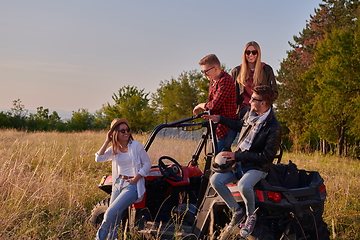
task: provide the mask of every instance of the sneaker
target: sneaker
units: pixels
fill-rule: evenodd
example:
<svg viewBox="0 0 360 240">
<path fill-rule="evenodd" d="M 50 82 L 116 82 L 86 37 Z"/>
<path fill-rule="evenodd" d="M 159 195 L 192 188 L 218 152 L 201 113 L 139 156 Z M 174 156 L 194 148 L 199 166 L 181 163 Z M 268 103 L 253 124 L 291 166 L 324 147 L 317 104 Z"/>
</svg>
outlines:
<svg viewBox="0 0 360 240">
<path fill-rule="evenodd" d="M 248 216 L 244 226 L 242 228 L 240 232 L 240 233 L 242 237 L 246 237 L 250 235 L 253 232 L 256 222 L 257 219 L 256 214 L 252 214 L 254 215 Z"/>
<path fill-rule="evenodd" d="M 229 231 L 231 231 L 234 227 L 240 223 L 243 218 L 244 218 L 245 214 L 242 208 L 238 211 L 234 212 L 230 223 L 229 224 L 226 230 Z"/>
</svg>

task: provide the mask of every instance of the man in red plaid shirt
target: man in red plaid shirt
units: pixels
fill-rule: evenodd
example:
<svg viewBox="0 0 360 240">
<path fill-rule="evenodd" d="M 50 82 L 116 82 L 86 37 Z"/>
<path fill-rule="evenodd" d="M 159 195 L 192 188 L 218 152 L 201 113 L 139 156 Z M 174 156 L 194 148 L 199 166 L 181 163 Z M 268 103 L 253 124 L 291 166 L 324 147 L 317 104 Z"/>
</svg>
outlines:
<svg viewBox="0 0 360 240">
<path fill-rule="evenodd" d="M 201 72 L 207 77 L 210 82 L 209 91 L 208 102 L 198 104 L 193 110 L 194 115 L 198 115 L 199 110 L 211 110 L 213 115 L 220 115 L 226 117 L 230 119 L 236 119 L 236 93 L 234 81 L 232 77 L 227 73 L 221 70 L 221 65 L 219 60 L 215 54 L 211 54 L 206 56 L 200 60 L 199 64 L 202 68 Z M 228 128 L 223 125 L 219 124 L 216 129 L 216 133 L 219 152 L 224 151 L 231 151 L 231 145 L 235 138 L 237 134 L 235 131 Z"/>
</svg>

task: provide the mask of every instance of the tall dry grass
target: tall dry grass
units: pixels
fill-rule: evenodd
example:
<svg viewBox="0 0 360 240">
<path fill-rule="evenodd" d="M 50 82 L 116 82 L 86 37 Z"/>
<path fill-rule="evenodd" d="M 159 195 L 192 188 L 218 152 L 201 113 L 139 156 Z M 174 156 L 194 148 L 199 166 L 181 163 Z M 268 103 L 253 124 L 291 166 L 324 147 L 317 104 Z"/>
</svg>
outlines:
<svg viewBox="0 0 360 240">
<path fill-rule="evenodd" d="M 287 160 L 291 160 L 297 165 L 299 169 L 304 169 L 310 171 L 319 171 L 325 182 L 327 193 L 327 197 L 325 205 L 324 220 L 328 225 L 332 239 L 360 239 L 360 160 L 336 157 L 334 156 L 323 156 L 319 154 L 308 155 L 304 154 L 295 154 L 285 153 L 283 159 L 284 164 Z"/>
<path fill-rule="evenodd" d="M 97 231 L 87 223 L 87 219 L 94 204 L 107 196 L 97 188 L 97 183 L 103 175 L 111 173 L 111 164 L 94 162 L 94 153 L 98 150 L 105 138 L 105 132 L 60 133 L 54 132 L 43 132 L 31 133 L 12 130 L 0 130 L 0 166 L 1 170 L 0 179 L 0 239 L 93 239 Z M 283 161 L 290 159 L 300 168 L 319 171 L 324 178 L 328 194 L 324 218 L 335 239 L 359 239 L 360 220 L 360 190 L 359 186 L 360 164 L 358 160 L 347 159 L 314 155 L 295 155 L 285 154 Z M 177 142 L 169 147 L 163 144 L 171 144 L 165 141 L 153 153 L 155 157 L 165 149 L 170 148 L 181 154 L 175 159 L 183 162 L 189 160 L 195 146 L 182 145 Z M 135 139 L 145 144 L 147 137 L 144 135 L 134 135 Z M 188 153 L 183 157 L 184 148 Z"/>
<path fill-rule="evenodd" d="M 95 230 L 85 222 L 94 203 L 104 198 L 104 193 L 97 188 L 97 184 L 102 176 L 111 172 L 111 164 L 99 164 L 94 161 L 94 153 L 99 149 L 105 138 L 105 132 L 60 133 L 54 132 L 42 132 L 32 133 L 9 130 L 0 130 L 0 164 L 1 168 L 0 183 L 0 239 L 93 239 L 95 235 Z"/>
</svg>

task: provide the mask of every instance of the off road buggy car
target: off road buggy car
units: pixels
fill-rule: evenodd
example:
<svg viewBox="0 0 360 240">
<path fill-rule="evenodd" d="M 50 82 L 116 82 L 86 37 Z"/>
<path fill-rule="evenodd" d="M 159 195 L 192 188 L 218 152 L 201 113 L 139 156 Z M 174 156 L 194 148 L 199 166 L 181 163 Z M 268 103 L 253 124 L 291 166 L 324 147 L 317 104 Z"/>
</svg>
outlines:
<svg viewBox="0 0 360 240">
<path fill-rule="evenodd" d="M 197 117 L 193 116 L 169 123 L 159 125 L 152 132 L 144 147 L 153 163 L 150 174 L 146 178 L 146 194 L 142 202 L 133 205 L 128 211 L 123 214 L 123 222 L 127 222 L 126 226 L 135 227 L 140 235 L 145 239 L 242 239 L 239 234 L 240 227 L 235 228 L 230 232 L 224 231 L 226 224 L 231 220 L 231 213 L 221 198 L 214 190 L 209 183 L 209 179 L 212 173 L 212 163 L 218 151 L 215 142 L 215 125 L 210 121 L 202 121 L 201 114 Z M 255 187 L 258 220 L 253 233 L 248 239 L 329 239 L 329 234 L 326 223 L 322 220 L 326 190 L 323 180 L 318 172 L 312 171 L 298 170 L 294 164 L 280 164 L 282 153 L 281 150 L 267 178 L 258 183 Z M 98 227 L 109 204 L 109 196 L 95 205 L 90 216 L 90 222 Z M 107 193 L 111 195 L 112 176 L 104 176 L 98 187 Z M 235 182 L 228 185 L 239 204 L 243 206 L 243 201 Z"/>
</svg>

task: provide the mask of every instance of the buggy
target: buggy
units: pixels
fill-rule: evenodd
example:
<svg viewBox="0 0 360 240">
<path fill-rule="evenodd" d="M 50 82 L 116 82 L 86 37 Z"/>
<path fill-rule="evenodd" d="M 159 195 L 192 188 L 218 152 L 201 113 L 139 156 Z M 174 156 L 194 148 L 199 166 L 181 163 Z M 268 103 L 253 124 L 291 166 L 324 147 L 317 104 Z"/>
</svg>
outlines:
<svg viewBox="0 0 360 240">
<path fill-rule="evenodd" d="M 225 229 L 231 218 L 231 213 L 222 199 L 208 182 L 212 174 L 212 162 L 218 152 L 215 133 L 215 125 L 210 121 L 205 121 L 200 117 L 207 112 L 202 114 L 159 125 L 152 131 L 144 147 L 153 163 L 150 173 L 145 179 L 146 193 L 142 201 L 133 205 L 122 214 L 123 226 L 133 227 L 145 239 L 243 239 L 239 234 L 240 226 L 235 227 L 228 233 Z M 259 182 L 254 188 L 256 200 L 258 220 L 252 235 L 246 239 L 329 239 L 327 225 L 322 218 L 326 196 L 326 188 L 323 180 L 318 172 L 314 171 L 298 170 L 290 160 L 288 164 L 281 164 L 282 152 L 280 150 L 267 177 Z M 98 227 L 109 204 L 110 196 L 94 205 L 89 222 Z M 112 176 L 105 175 L 101 180 L 98 188 L 111 195 Z M 244 206 L 242 198 L 235 182 L 227 185 L 240 206 Z"/>
</svg>

